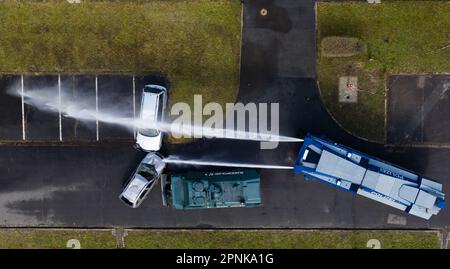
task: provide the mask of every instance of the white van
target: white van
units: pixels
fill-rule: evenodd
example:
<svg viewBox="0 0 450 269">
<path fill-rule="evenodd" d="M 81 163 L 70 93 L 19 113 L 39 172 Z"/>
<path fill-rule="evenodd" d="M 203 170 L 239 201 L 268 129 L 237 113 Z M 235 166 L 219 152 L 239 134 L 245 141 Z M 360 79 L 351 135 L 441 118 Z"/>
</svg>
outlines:
<svg viewBox="0 0 450 269">
<path fill-rule="evenodd" d="M 140 113 L 140 127 L 137 132 L 136 141 L 137 147 L 145 151 L 157 151 L 161 148 L 163 135 L 159 130 L 155 129 L 155 123 L 164 121 L 164 116 L 166 108 L 167 98 L 167 89 L 160 85 L 149 84 L 143 88 Z"/>
</svg>

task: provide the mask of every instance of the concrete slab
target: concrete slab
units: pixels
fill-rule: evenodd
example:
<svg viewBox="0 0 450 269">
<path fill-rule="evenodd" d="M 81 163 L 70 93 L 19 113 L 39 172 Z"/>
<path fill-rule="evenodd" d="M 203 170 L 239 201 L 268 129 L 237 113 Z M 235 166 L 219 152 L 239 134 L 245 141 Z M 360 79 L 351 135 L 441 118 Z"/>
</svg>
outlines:
<svg viewBox="0 0 450 269">
<path fill-rule="evenodd" d="M 339 80 L 339 102 L 344 103 L 357 103 L 358 101 L 358 78 L 353 76 L 346 76 L 344 77 L 340 77 Z"/>
<path fill-rule="evenodd" d="M 417 88 L 416 79 L 413 79 L 409 76 L 389 76 L 387 98 L 388 98 L 387 117 L 387 142 L 391 144 L 420 143 L 422 140 L 422 114 L 423 90 Z"/>
<path fill-rule="evenodd" d="M 16 89 L 20 91 L 21 86 L 20 83 L 20 76 L 2 75 L 0 78 L 0 141 L 11 140 L 22 140 L 22 105 L 20 96 L 13 96 L 8 93 L 8 91 Z"/>
<path fill-rule="evenodd" d="M 424 127 L 423 140 L 424 142 L 439 143 L 450 143 L 450 76 L 434 76 L 430 79 L 432 83 L 428 83 L 429 87 L 425 88 L 424 93 L 424 105 L 423 114 L 424 121 L 423 123 Z"/>
<path fill-rule="evenodd" d="M 388 143 L 395 144 L 416 143 L 446 144 L 450 143 L 450 116 L 450 76 L 446 75 L 434 75 L 432 76 L 390 76 L 389 83 L 387 115 L 387 137 Z"/>
</svg>

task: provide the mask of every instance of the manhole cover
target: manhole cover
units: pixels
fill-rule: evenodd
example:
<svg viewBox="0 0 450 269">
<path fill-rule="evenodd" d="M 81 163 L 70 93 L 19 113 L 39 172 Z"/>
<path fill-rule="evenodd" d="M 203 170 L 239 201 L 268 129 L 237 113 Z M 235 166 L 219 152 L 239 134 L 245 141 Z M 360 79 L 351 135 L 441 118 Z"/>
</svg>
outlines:
<svg viewBox="0 0 450 269">
<path fill-rule="evenodd" d="M 263 7 L 260 11 L 260 13 L 262 16 L 266 16 L 268 14 L 268 10 L 264 8 Z"/>
</svg>

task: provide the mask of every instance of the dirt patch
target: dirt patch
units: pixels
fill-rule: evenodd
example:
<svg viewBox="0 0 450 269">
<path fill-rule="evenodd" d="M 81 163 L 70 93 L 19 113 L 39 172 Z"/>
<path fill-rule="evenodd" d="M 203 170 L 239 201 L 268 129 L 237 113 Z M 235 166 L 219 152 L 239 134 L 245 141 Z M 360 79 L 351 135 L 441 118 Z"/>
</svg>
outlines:
<svg viewBox="0 0 450 269">
<path fill-rule="evenodd" d="M 354 56 L 360 54 L 364 54 L 366 51 L 366 46 L 363 41 L 358 38 L 350 37 L 345 37 L 333 36 L 331 37 L 324 37 L 321 42 L 322 56 L 325 57 L 347 57 Z"/>
</svg>

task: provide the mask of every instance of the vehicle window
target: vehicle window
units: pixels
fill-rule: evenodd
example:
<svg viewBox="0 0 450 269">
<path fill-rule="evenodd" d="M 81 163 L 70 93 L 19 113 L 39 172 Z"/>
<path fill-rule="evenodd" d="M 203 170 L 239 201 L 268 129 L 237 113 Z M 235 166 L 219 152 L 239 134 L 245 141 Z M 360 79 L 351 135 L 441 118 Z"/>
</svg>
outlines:
<svg viewBox="0 0 450 269">
<path fill-rule="evenodd" d="M 152 181 L 158 175 L 156 171 L 153 166 L 148 164 L 143 163 L 139 166 L 138 170 L 138 174 L 142 176 L 148 180 L 148 181 Z"/>
<path fill-rule="evenodd" d="M 161 90 L 159 89 L 147 86 L 144 88 L 145 93 L 146 92 L 149 92 L 157 94 L 161 92 Z"/>
<path fill-rule="evenodd" d="M 155 129 L 139 129 L 139 133 L 145 136 L 150 137 L 154 137 L 158 135 L 159 133 L 159 131 Z"/>
<path fill-rule="evenodd" d="M 138 132 L 142 135 L 149 137 L 155 137 L 159 134 L 159 130 L 150 128 L 145 128 L 147 129 L 139 129 Z"/>
<path fill-rule="evenodd" d="M 142 192 L 139 197 L 138 199 L 141 200 L 144 198 L 145 194 L 149 191 L 149 187 L 146 187 Z"/>
<path fill-rule="evenodd" d="M 130 202 L 130 201 L 125 198 L 126 197 L 121 196 L 121 198 L 120 196 L 121 200 L 130 206 L 134 205 Z"/>
</svg>

